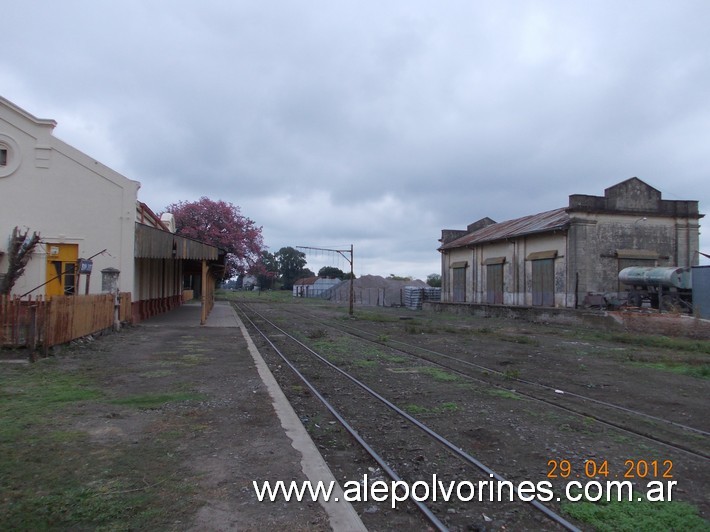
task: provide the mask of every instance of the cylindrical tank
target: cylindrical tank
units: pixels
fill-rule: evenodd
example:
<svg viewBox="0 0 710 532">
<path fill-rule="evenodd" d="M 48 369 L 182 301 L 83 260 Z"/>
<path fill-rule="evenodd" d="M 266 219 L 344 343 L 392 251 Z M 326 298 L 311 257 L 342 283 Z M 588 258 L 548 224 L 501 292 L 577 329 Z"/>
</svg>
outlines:
<svg viewBox="0 0 710 532">
<path fill-rule="evenodd" d="M 620 282 L 636 286 L 657 286 L 672 287 L 685 290 L 692 288 L 692 280 L 690 268 L 670 267 L 628 267 L 620 271 L 618 277 Z"/>
</svg>

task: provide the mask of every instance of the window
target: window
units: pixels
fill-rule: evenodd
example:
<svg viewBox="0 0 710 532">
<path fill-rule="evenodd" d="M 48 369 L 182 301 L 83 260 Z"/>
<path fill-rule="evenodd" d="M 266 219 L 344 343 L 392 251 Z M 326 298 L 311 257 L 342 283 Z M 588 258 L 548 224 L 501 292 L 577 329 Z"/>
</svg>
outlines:
<svg viewBox="0 0 710 532">
<path fill-rule="evenodd" d="M 5 134 L 0 133 L 0 178 L 8 177 L 16 171 L 20 164 L 21 156 L 19 146 L 12 137 Z"/>
</svg>

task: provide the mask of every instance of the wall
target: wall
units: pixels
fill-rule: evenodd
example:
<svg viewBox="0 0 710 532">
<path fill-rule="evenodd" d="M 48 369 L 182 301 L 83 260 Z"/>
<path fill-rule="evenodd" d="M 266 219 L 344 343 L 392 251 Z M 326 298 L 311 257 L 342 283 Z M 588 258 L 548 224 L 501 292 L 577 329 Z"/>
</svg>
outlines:
<svg viewBox="0 0 710 532">
<path fill-rule="evenodd" d="M 9 139 L 13 146 L 12 157 L 19 163 L 13 172 L 0 179 L 0 250 L 7 251 L 7 240 L 15 226 L 40 232 L 42 243 L 36 249 L 22 277 L 14 287 L 13 294 L 22 294 L 44 283 L 47 279 L 47 243 L 78 243 L 79 257 L 87 258 L 106 249 L 106 253 L 94 257 L 90 293 L 101 293 L 101 270 L 110 267 L 120 269 L 119 291 L 131 291 L 133 286 L 134 220 L 139 183 L 128 179 L 77 150 L 53 136 L 55 121 L 38 119 L 0 97 L 0 141 Z M 6 271 L 7 259 L 5 255 L 0 260 L 0 271 Z M 77 291 L 84 293 L 84 280 L 83 275 Z M 44 294 L 43 287 L 32 294 Z"/>
<path fill-rule="evenodd" d="M 442 301 L 454 302 L 451 264 L 467 260 L 469 265 L 466 274 L 467 303 L 487 304 L 487 260 L 504 257 L 502 304 L 517 306 L 533 305 L 532 262 L 530 254 L 554 251 L 554 307 L 573 307 L 582 302 L 586 293 L 616 293 L 624 289 L 618 283 L 618 271 L 628 265 L 689 266 L 698 265 L 699 222 L 702 217 L 697 200 L 663 200 L 659 191 L 634 177 L 606 189 L 603 196 L 570 195 L 568 208 L 558 209 L 555 224 L 544 226 L 546 213 L 495 224 L 489 219 L 483 219 L 469 226 L 464 234 L 473 236 L 442 250 Z M 461 231 L 443 229 L 441 241 L 444 246 L 463 236 Z M 484 230 L 492 225 L 499 225 L 498 233 Z"/>
</svg>

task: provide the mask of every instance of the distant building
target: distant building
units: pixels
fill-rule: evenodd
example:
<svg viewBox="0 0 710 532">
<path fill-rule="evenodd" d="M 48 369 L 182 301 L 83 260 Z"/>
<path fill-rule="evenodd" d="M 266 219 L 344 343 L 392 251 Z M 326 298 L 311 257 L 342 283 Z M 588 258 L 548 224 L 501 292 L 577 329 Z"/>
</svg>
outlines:
<svg viewBox="0 0 710 532">
<path fill-rule="evenodd" d="M 293 297 L 320 297 L 330 289 L 342 283 L 342 280 L 338 279 L 311 277 L 296 280 L 293 286 Z"/>
<path fill-rule="evenodd" d="M 614 293 L 622 291 L 617 272 L 628 266 L 691 266 L 699 264 L 699 221 L 705 215 L 699 214 L 697 201 L 661 199 L 661 192 L 635 177 L 606 189 L 603 196 L 571 195 L 567 207 L 497 223 L 489 218 L 484 218 L 468 226 L 466 230 L 442 230 L 440 251 L 442 267 L 442 302 L 555 307 L 574 307 L 581 304 L 587 293 Z"/>
</svg>

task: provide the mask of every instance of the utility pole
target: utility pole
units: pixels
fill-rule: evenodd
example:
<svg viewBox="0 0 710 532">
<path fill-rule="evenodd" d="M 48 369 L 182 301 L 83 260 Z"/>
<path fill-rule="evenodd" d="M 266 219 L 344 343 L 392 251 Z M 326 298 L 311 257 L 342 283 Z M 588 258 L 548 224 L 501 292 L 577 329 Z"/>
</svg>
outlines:
<svg viewBox="0 0 710 532">
<path fill-rule="evenodd" d="M 302 246 L 296 246 L 297 249 L 301 249 L 336 253 L 342 256 L 350 265 L 350 275 L 349 298 L 349 315 L 353 317 L 354 309 L 354 250 L 352 243 L 349 249 L 332 249 Z M 349 252 L 349 257 L 345 255 Z"/>
</svg>

